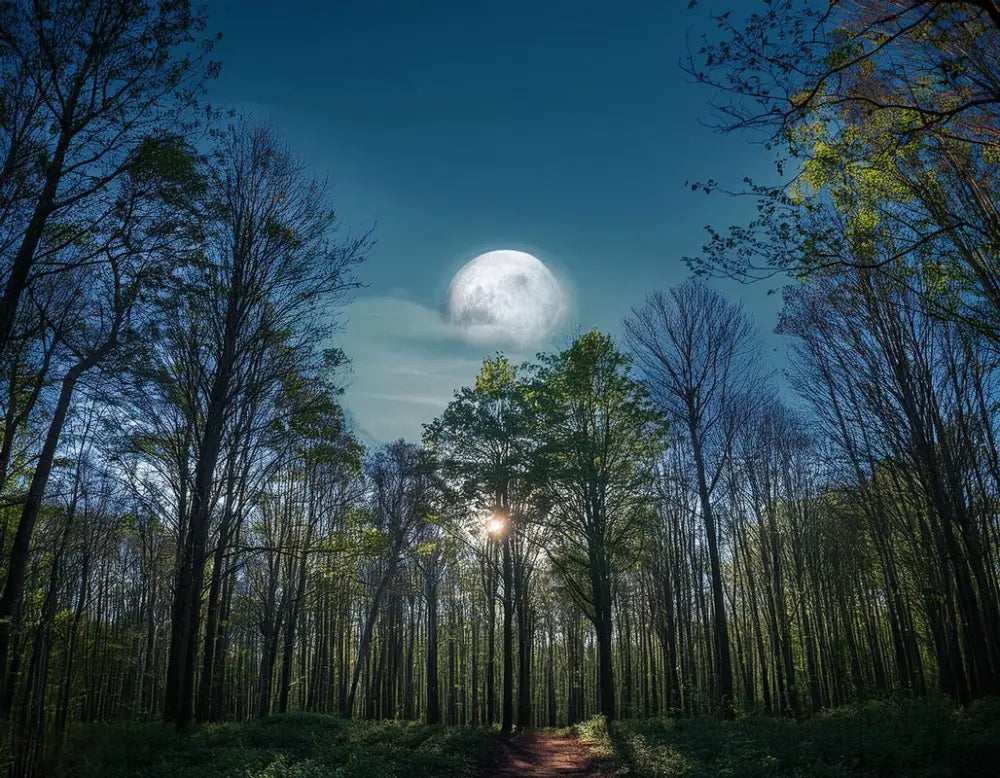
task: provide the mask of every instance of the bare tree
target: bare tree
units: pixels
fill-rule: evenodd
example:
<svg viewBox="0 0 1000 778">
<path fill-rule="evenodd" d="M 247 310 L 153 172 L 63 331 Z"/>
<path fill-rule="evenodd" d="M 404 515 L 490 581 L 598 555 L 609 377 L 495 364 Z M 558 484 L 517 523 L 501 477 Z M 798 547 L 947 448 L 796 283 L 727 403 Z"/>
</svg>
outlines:
<svg viewBox="0 0 1000 778">
<path fill-rule="evenodd" d="M 429 515 L 433 484 L 432 461 L 428 453 L 413 445 L 400 440 L 375 453 L 368 462 L 367 473 L 371 488 L 371 516 L 383 546 L 374 566 L 371 579 L 371 597 L 343 714 L 348 716 L 352 713 L 362 672 L 366 668 L 375 627 L 381 605 L 390 585 L 394 583 L 406 555 L 410 554 L 420 536 L 419 530 Z"/>
<path fill-rule="evenodd" d="M 0 10 L 0 158 L 0 243 L 11 264 L 3 270 L 3 291 L 0 300 L 0 352 L 7 348 L 23 295 L 35 271 L 46 275 L 88 260 L 80 256 L 67 264 L 63 249 L 85 239 L 90 230 L 115 215 L 115 184 L 132 170 L 149 146 L 180 134 L 195 121 L 191 113 L 205 78 L 214 74 L 218 67 L 206 61 L 212 43 L 195 44 L 195 36 L 203 29 L 206 19 L 185 0 L 152 4 L 113 0 L 76 0 L 72 2 L 6 2 Z M 58 238 L 46 229 L 59 221 Z"/>
<path fill-rule="evenodd" d="M 731 653 L 723 589 L 723 579 L 719 533 L 713 507 L 713 494 L 722 474 L 726 458 L 730 455 L 734 435 L 747 411 L 746 399 L 755 396 L 759 381 L 759 345 L 754 329 L 742 309 L 731 303 L 705 283 L 693 282 L 653 295 L 625 321 L 626 338 L 650 396 L 672 422 L 687 433 L 693 456 L 701 511 L 706 530 L 712 577 L 712 591 L 716 648 L 717 700 L 721 714 L 731 716 L 734 690 Z"/>
<path fill-rule="evenodd" d="M 363 257 L 367 239 L 333 240 L 334 216 L 326 201 L 323 184 L 309 178 L 270 128 L 244 120 L 221 134 L 210 171 L 205 210 L 208 259 L 182 279 L 190 290 L 188 313 L 192 330 L 201 332 L 202 341 L 192 344 L 201 364 L 188 404 L 198 419 L 192 444 L 194 453 L 189 513 L 180 516 L 181 550 L 177 560 L 166 693 L 165 716 L 184 728 L 193 715 L 194 684 L 201 605 L 201 589 L 207 558 L 207 546 L 215 505 L 218 462 L 226 435 L 241 404 L 273 391 L 290 373 L 318 368 L 319 345 L 334 323 L 327 309 L 344 291 L 357 286 L 351 270 Z"/>
</svg>

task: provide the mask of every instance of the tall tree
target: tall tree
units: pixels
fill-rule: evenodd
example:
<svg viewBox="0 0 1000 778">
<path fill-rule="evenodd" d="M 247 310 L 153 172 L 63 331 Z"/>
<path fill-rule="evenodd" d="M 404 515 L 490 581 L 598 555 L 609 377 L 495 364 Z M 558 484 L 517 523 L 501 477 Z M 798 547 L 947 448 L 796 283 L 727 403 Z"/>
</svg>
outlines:
<svg viewBox="0 0 1000 778">
<path fill-rule="evenodd" d="M 78 0 L 71 2 L 10 2 L 0 9 L 0 197 L 0 233 L 10 265 L 4 268 L 0 301 L 0 353 L 7 348 L 24 292 L 31 285 L 34 271 L 41 275 L 62 271 L 71 266 L 59 257 L 63 248 L 82 239 L 114 213 L 116 182 L 140 163 L 145 144 L 178 136 L 194 120 L 192 113 L 206 77 L 215 75 L 218 66 L 207 60 L 213 43 L 195 40 L 205 26 L 205 15 L 185 0 L 155 3 L 120 0 Z M 58 238 L 46 228 L 59 221 Z"/>
<path fill-rule="evenodd" d="M 593 625 L 597 637 L 599 710 L 610 720 L 616 716 L 613 658 L 613 584 L 616 564 L 652 514 L 652 464 L 663 446 L 664 428 L 662 416 L 652 407 L 642 386 L 628 375 L 629 363 L 607 335 L 592 331 L 577 338 L 565 351 L 543 357 L 528 386 L 540 440 L 534 475 L 539 485 L 542 512 L 557 542 L 548 557 L 562 575 L 570 595 Z"/>
<path fill-rule="evenodd" d="M 364 623 L 343 715 L 352 715 L 362 673 L 368 666 L 374 632 L 381 607 L 391 585 L 395 583 L 405 558 L 414 550 L 420 538 L 420 530 L 431 514 L 434 485 L 432 463 L 426 452 L 416 446 L 400 440 L 374 453 L 367 463 L 367 477 L 370 483 L 372 505 L 370 511 L 380 548 L 375 560 L 370 581 L 371 598 Z"/>
<path fill-rule="evenodd" d="M 993 258 L 998 237 L 996 183 L 1000 158 L 1000 13 L 994 0 L 959 2 L 944 0 L 810 3 L 782 0 L 749 15 L 725 14 L 718 18 L 718 29 L 691 58 L 687 70 L 716 91 L 722 129 L 763 136 L 778 155 L 779 183 L 750 187 L 759 204 L 756 218 L 725 233 L 711 230 L 704 257 L 691 260 L 697 272 L 731 274 L 746 280 L 770 277 L 777 273 L 808 274 L 830 267 L 867 268 L 920 291 L 921 303 L 939 317 L 966 322 L 996 340 L 1000 339 L 1000 278 Z M 937 284 L 911 283 L 913 273 L 935 277 Z M 890 252 L 873 252 L 876 241 L 892 247 Z"/>
<path fill-rule="evenodd" d="M 68 287 L 60 298 L 58 317 L 49 327 L 54 351 L 46 358 L 60 370 L 59 390 L 28 485 L 12 541 L 0 601 L 0 710 L 8 712 L 14 685 L 7 665 L 11 631 L 17 628 L 17 609 L 21 601 L 31 540 L 38 520 L 66 421 L 70 414 L 77 385 L 86 374 L 110 362 L 135 355 L 136 342 L 142 340 L 152 298 L 159 292 L 172 257 L 186 248 L 190 233 L 185 227 L 186 198 L 198 195 L 200 185 L 192 155 L 183 143 L 173 141 L 148 143 L 128 174 L 115 181 L 116 203 L 104 222 L 90 231 L 95 246 L 81 238 L 61 250 L 68 264 L 81 263 L 74 273 L 65 273 L 58 281 Z M 5 430 L 5 437 L 16 435 L 17 428 Z M 43 316 L 57 314 L 50 308 Z"/>
<path fill-rule="evenodd" d="M 193 350 L 201 364 L 190 412 L 198 413 L 191 445 L 194 451 L 189 506 L 180 518 L 181 540 L 176 569 L 164 716 L 184 728 L 193 716 L 194 684 L 207 544 L 215 507 L 217 467 L 226 432 L 230 429 L 240 405 L 273 388 L 294 371 L 318 371 L 319 346 L 332 324 L 327 309 L 343 291 L 356 286 L 351 270 L 363 257 L 365 239 L 336 242 L 332 235 L 335 218 L 326 201 L 323 184 L 309 178 L 269 127 L 244 121 L 221 133 L 209 172 L 205 209 L 206 258 L 181 279 L 190 290 L 188 308 Z"/>
<path fill-rule="evenodd" d="M 441 415 L 425 427 L 425 439 L 437 453 L 446 478 L 453 480 L 463 496 L 482 510 L 498 512 L 495 540 L 500 544 L 502 563 L 503 599 L 503 666 L 501 730 L 510 733 L 513 723 L 513 619 L 515 607 L 523 614 L 527 611 L 528 586 L 515 587 L 515 579 L 526 584 L 529 551 L 524 542 L 528 529 L 526 472 L 529 462 L 531 440 L 523 391 L 515 369 L 503 354 L 484 361 L 473 387 L 462 387 Z M 527 629 L 519 630 L 522 681 L 518 686 L 520 723 L 526 725 L 530 715 L 530 688 L 527 658 Z"/>
<path fill-rule="evenodd" d="M 731 650 L 725 603 L 719 531 L 713 504 L 713 494 L 718 484 L 738 426 L 748 409 L 744 405 L 756 393 L 758 377 L 755 367 L 760 350 L 751 325 L 744 313 L 704 283 L 688 283 L 664 293 L 655 292 L 641 309 L 635 309 L 625 323 L 626 337 L 651 398 L 677 427 L 685 431 L 693 458 L 701 512 L 705 527 L 711 568 L 718 706 L 722 715 L 731 716 L 734 693 Z"/>
</svg>

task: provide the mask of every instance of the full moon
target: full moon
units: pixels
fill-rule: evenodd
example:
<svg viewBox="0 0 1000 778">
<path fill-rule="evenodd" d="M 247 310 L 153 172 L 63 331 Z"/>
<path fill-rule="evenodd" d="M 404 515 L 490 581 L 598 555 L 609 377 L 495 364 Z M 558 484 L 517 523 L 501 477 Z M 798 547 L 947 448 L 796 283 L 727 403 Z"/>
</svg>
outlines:
<svg viewBox="0 0 1000 778">
<path fill-rule="evenodd" d="M 563 321 L 567 308 L 567 297 L 557 278 L 539 259 L 528 253 L 512 250 L 496 250 L 478 256 L 463 266 L 453 277 L 448 289 L 445 311 L 451 323 L 460 329 L 467 339 L 478 343 L 499 342 L 527 345 L 541 340 Z"/>
</svg>

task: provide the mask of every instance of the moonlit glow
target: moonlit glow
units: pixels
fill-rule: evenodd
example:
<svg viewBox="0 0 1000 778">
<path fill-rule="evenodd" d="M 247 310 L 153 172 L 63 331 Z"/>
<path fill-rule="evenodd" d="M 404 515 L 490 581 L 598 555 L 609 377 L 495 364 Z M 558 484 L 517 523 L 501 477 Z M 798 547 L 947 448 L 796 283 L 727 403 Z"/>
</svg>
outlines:
<svg viewBox="0 0 1000 778">
<path fill-rule="evenodd" d="M 486 530 L 489 535 L 495 537 L 500 536 L 504 532 L 506 525 L 505 519 L 502 516 L 494 515 L 487 520 L 486 525 Z"/>
<path fill-rule="evenodd" d="M 567 311 L 567 296 L 555 275 L 537 258 L 525 252 L 510 250 L 497 250 L 480 255 L 466 264 L 456 273 L 449 286 L 446 304 L 446 315 L 468 340 L 479 343 L 508 343 L 527 345 L 541 341 L 561 323 Z"/>
</svg>

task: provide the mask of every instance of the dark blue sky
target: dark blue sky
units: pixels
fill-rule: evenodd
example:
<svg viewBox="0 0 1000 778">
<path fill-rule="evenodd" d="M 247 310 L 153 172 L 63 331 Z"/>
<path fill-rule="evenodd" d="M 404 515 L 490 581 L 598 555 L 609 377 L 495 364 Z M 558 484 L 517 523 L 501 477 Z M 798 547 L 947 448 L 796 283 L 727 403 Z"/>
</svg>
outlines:
<svg viewBox="0 0 1000 778">
<path fill-rule="evenodd" d="M 568 281 L 574 298 L 573 326 L 618 331 L 621 318 L 651 290 L 676 284 L 688 276 L 680 257 L 699 251 L 706 223 L 725 226 L 745 216 L 746 203 L 692 193 L 684 181 L 712 178 L 737 182 L 745 175 L 768 175 L 771 163 L 763 148 L 706 129 L 708 91 L 690 82 L 679 66 L 687 45 L 711 27 L 708 3 L 687 11 L 684 0 L 623 3 L 569 0 L 321 3 L 234 0 L 211 4 L 212 25 L 225 36 L 218 50 L 224 69 L 210 91 L 213 101 L 271 119 L 309 166 L 332 182 L 334 202 L 346 227 L 356 232 L 374 226 L 377 245 L 362 274 L 367 286 L 349 312 L 343 342 L 356 364 L 345 402 L 367 438 L 419 435 L 419 424 L 435 415 L 456 385 L 470 381 L 483 351 L 447 336 L 436 317 L 453 271 L 482 250 L 519 247 L 536 254 Z M 765 289 L 726 285 L 745 304 L 766 334 L 774 325 L 777 302 Z"/>
</svg>

